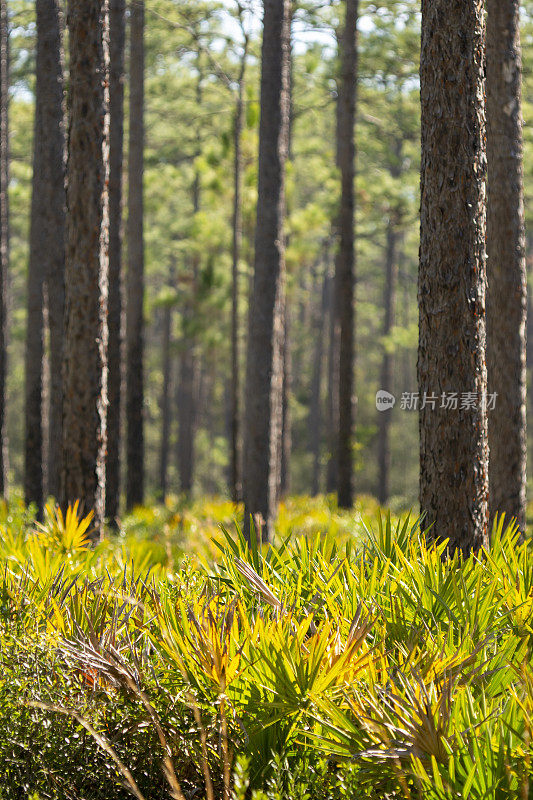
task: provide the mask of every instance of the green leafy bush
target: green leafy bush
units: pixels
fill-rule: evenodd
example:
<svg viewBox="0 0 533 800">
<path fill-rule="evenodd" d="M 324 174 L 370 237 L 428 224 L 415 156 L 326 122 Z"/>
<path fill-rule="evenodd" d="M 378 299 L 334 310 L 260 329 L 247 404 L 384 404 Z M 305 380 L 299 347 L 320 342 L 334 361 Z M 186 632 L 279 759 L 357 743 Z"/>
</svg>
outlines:
<svg viewBox="0 0 533 800">
<path fill-rule="evenodd" d="M 151 518 L 140 547 L 127 548 L 133 531 L 88 550 L 84 536 L 88 525 L 71 514 L 66 521 L 50 508 L 44 526 L 35 526 L 22 514 L 6 524 L 0 551 L 0 745 L 1 797 L 80 798 L 164 797 L 249 798 L 409 798 L 495 800 L 526 797 L 533 782 L 532 752 L 533 690 L 532 646 L 533 562 L 529 549 L 502 520 L 494 528 L 490 553 L 447 558 L 444 545 L 427 541 L 416 522 L 379 517 L 374 532 L 360 520 L 341 536 L 318 533 L 310 538 L 291 535 L 273 547 L 248 546 L 241 533 L 223 532 L 217 540 L 218 557 L 204 566 L 175 552 L 172 531 L 161 556 L 158 527 Z"/>
</svg>

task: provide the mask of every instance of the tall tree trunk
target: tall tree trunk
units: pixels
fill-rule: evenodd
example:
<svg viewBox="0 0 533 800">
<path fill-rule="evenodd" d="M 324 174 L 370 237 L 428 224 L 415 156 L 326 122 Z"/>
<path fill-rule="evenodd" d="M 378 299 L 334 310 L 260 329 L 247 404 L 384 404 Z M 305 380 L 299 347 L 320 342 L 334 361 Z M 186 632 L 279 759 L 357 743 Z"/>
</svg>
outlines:
<svg viewBox="0 0 533 800">
<path fill-rule="evenodd" d="M 290 332 L 291 328 L 291 314 L 287 297 L 285 297 L 283 308 L 282 374 L 281 423 L 281 434 L 279 442 L 279 465 L 278 470 L 279 480 L 277 501 L 289 495 L 291 482 L 290 465 L 292 449 L 292 421 L 290 401 L 292 390 L 292 358 Z M 289 108 L 287 158 L 290 163 L 293 159 L 294 123 L 295 119 L 294 96 L 294 68 L 293 35 L 294 4 L 291 0 L 289 11 Z M 289 237 L 286 237 L 286 247 L 290 246 Z M 290 215 L 290 209 L 286 207 L 286 214 Z"/>
<path fill-rule="evenodd" d="M 339 42 L 341 54 L 341 73 L 339 82 L 337 111 L 338 141 L 337 164 L 341 174 L 341 202 L 339 218 L 339 249 L 336 260 L 337 299 L 340 329 L 339 350 L 339 430 L 337 443 L 338 463 L 338 502 L 340 508 L 350 508 L 353 504 L 353 400 L 354 378 L 354 315 L 355 261 L 354 228 L 355 204 L 354 182 L 355 178 L 355 142 L 354 137 L 357 73 L 357 44 L 358 0 L 346 0 L 345 22 Z"/>
<path fill-rule="evenodd" d="M 192 255 L 191 295 L 185 304 L 182 321 L 182 350 L 180 356 L 178 379 L 178 424 L 177 457 L 178 472 L 181 492 L 187 496 L 191 494 L 194 478 L 195 456 L 195 444 L 198 415 L 197 399 L 200 368 L 198 357 L 194 320 L 197 310 L 200 273 L 200 256 L 194 249 Z M 195 219 L 200 210 L 201 184 L 199 170 L 195 169 L 192 187 L 192 198 L 193 212 Z M 202 107 L 203 95 L 202 83 L 204 75 L 200 48 L 197 53 L 196 103 L 198 108 Z M 201 154 L 202 131 L 199 125 L 195 134 L 198 143 L 197 156 Z"/>
<path fill-rule="evenodd" d="M 240 412 L 239 405 L 240 379 L 239 362 L 240 358 L 239 337 L 239 266 L 242 238 L 242 179 L 243 167 L 242 144 L 242 133 L 244 125 L 244 99 L 246 62 L 248 45 L 245 37 L 245 44 L 238 81 L 238 89 L 234 121 L 234 187 L 233 210 L 232 284 L 231 339 L 231 354 L 232 364 L 230 388 L 231 407 L 230 422 L 230 488 L 233 501 L 238 503 L 242 494 L 242 480 L 240 472 L 241 449 L 240 444 Z"/>
<path fill-rule="evenodd" d="M 409 273 L 410 266 L 405 254 L 405 250 L 402 248 L 398 256 L 399 268 L 399 282 L 402 294 L 401 307 L 403 311 L 402 316 L 402 325 L 407 330 L 412 320 L 411 309 L 411 277 Z M 403 380 L 403 389 L 410 392 L 414 387 L 416 379 L 413 375 L 413 361 L 412 354 L 409 348 L 404 347 L 401 362 L 401 372 Z"/>
<path fill-rule="evenodd" d="M 61 499 L 64 506 L 80 499 L 87 510 L 94 510 L 95 538 L 101 535 L 104 514 L 107 382 L 108 213 L 107 194 L 108 169 L 107 0 L 71 0 L 68 14 L 70 82 L 68 165 L 67 172 L 66 289 L 63 446 Z"/>
<path fill-rule="evenodd" d="M 533 387 L 533 304 L 531 295 L 531 291 L 528 290 L 527 297 L 527 325 L 526 348 L 526 361 L 527 371 L 530 377 L 531 384 Z M 526 275 L 529 288 L 533 281 L 533 233 L 529 233 L 526 242 Z M 528 395 L 527 412 L 526 416 L 533 414 L 533 390 Z"/>
<path fill-rule="evenodd" d="M 127 374 L 126 378 L 127 474 L 126 500 L 128 510 L 144 501 L 144 433 L 143 416 L 144 394 L 143 359 L 144 337 L 144 317 L 143 312 L 144 290 L 143 186 L 144 130 L 144 0 L 134 0 L 131 4 L 130 31 L 130 108 L 128 174 L 128 255 L 126 357 Z"/>
<path fill-rule="evenodd" d="M 246 384 L 244 497 L 245 501 L 244 531 L 250 532 L 249 518 L 252 514 L 262 529 L 263 539 L 271 536 L 279 476 L 277 451 L 281 428 L 282 351 L 285 275 L 283 226 L 285 213 L 284 186 L 288 139 L 289 99 L 289 0 L 265 0 L 262 55 L 261 96 L 261 115 L 259 139 L 258 198 L 255 250 L 254 281 L 251 305 Z"/>
<path fill-rule="evenodd" d="M 171 407 L 170 403 L 172 375 L 171 345 L 172 329 L 173 306 L 169 303 L 163 308 L 162 355 L 163 384 L 160 403 L 161 415 L 161 431 L 159 477 L 159 483 L 162 500 L 165 501 L 168 489 L 168 467 L 170 447 L 171 421 Z"/>
<path fill-rule="evenodd" d="M 64 90 L 61 10 L 57 0 L 36 0 L 37 24 L 36 99 L 34 134 L 34 154 L 28 282 L 28 308 L 25 368 L 26 435 L 25 440 L 25 501 L 36 503 L 41 515 L 46 473 L 49 493 L 57 497 L 59 493 L 62 413 L 62 384 L 65 246 L 65 141 L 63 100 Z M 45 294 L 49 308 L 46 316 L 50 332 L 50 378 L 47 409 L 45 410 L 43 387 L 44 302 Z M 43 416 L 47 421 L 47 440 L 48 462 L 45 466 Z"/>
<path fill-rule="evenodd" d="M 285 498 L 290 492 L 291 481 L 290 466 L 292 447 L 292 418 L 290 404 L 290 400 L 292 389 L 292 360 L 290 342 L 290 311 L 286 303 L 285 305 L 282 352 L 282 368 L 283 372 L 282 387 L 282 416 L 280 450 L 279 499 Z"/>
<path fill-rule="evenodd" d="M 179 483 L 181 493 L 187 496 L 191 494 L 193 486 L 195 459 L 195 440 L 197 420 L 197 404 L 199 371 L 197 356 L 190 342 L 186 336 L 182 341 L 183 348 L 179 365 L 178 388 L 178 420 L 179 424 L 177 446 Z"/>
<path fill-rule="evenodd" d="M 51 426 L 50 422 L 51 404 L 50 398 L 51 382 L 50 334 L 49 315 L 49 301 L 46 281 L 43 286 L 43 347 L 42 380 L 41 422 L 42 438 L 42 462 L 43 484 L 43 493 L 46 498 L 49 485 L 50 487 L 49 472 L 49 463 L 50 441 Z M 61 393 L 61 406 L 62 404 L 62 387 L 60 387 Z M 59 444 L 59 453 L 61 453 L 61 441 Z M 59 498 L 59 494 L 55 494 L 53 498 Z M 64 230 L 63 232 L 63 243 L 64 241 Z"/>
<path fill-rule="evenodd" d="M 322 388 L 324 353 L 324 331 L 331 286 L 331 277 L 329 273 L 329 260 L 326 252 L 325 271 L 323 282 L 321 305 L 314 326 L 314 332 L 315 344 L 309 413 L 309 434 L 313 464 L 311 490 L 312 497 L 318 495 L 320 491 L 321 463 L 322 405 Z"/>
<path fill-rule="evenodd" d="M 125 0 L 110 0 L 109 20 L 110 30 L 110 61 L 109 76 L 110 138 L 109 159 L 110 163 L 109 192 L 109 283 L 108 316 L 109 339 L 108 358 L 109 375 L 108 380 L 106 491 L 106 517 L 112 522 L 116 520 L 119 511 L 120 497 L 120 466 L 122 370 L 122 328 L 123 320 L 122 297 L 122 190 L 123 168 L 125 26 Z"/>
<path fill-rule="evenodd" d="M 183 328 L 178 378 L 178 423 L 177 458 L 180 492 L 188 496 L 192 490 L 194 478 L 195 456 L 195 445 L 198 410 L 196 401 L 199 377 L 199 368 L 196 341 L 196 334 L 193 330 L 198 289 L 200 264 L 198 254 L 192 253 L 192 295 L 186 303 L 183 313 L 182 328 Z M 196 172 L 192 186 L 193 212 L 196 217 L 200 209 L 200 175 Z M 202 77 L 200 72 L 197 87 L 197 96 L 198 108 L 201 103 L 201 83 Z"/>
<path fill-rule="evenodd" d="M 6 424 L 6 385 L 7 363 L 7 301 L 9 254 L 9 200 L 8 196 L 9 174 L 9 142 L 8 129 L 9 77 L 9 41 L 7 0 L 0 0 L 0 496 L 5 497 L 7 492 L 8 458 Z"/>
<path fill-rule="evenodd" d="M 36 90 L 34 133 L 32 192 L 30 229 L 30 248 L 27 285 L 27 314 L 25 360 L 25 450 L 24 473 L 24 498 L 26 504 L 34 503 L 37 507 L 37 518 L 42 520 L 43 502 L 43 435 L 42 416 L 44 333 L 44 296 L 44 266 L 41 258 L 47 251 L 44 241 L 46 227 L 44 217 L 45 208 L 43 194 L 45 187 L 43 179 L 43 148 L 44 144 L 43 129 L 42 66 L 43 56 L 42 3 L 37 2 L 37 35 Z"/>
<path fill-rule="evenodd" d="M 47 327 L 49 332 L 49 402 L 46 410 L 48 421 L 47 454 L 47 493 L 55 498 L 60 497 L 61 476 L 63 409 L 63 376 L 65 321 L 65 273 L 66 193 L 65 189 L 66 171 L 65 105 L 64 78 L 63 22 L 61 3 L 56 0 L 49 0 L 46 4 L 50 39 L 43 80 L 46 84 L 46 113 L 43 117 L 43 138 L 45 142 L 43 152 L 45 190 L 47 238 L 47 256 L 44 263 L 44 270 Z"/>
<path fill-rule="evenodd" d="M 329 323 L 328 342 L 328 387 L 326 412 L 327 426 L 327 440 L 328 456 L 326 480 L 326 490 L 328 494 L 335 493 L 337 489 L 338 466 L 337 451 L 339 410 L 338 406 L 339 396 L 339 330 L 337 308 L 337 293 L 335 276 L 330 281 L 330 288 L 328 296 L 328 319 Z"/>
<path fill-rule="evenodd" d="M 395 228 L 395 221 L 390 218 L 387 229 L 387 238 L 384 295 L 383 303 L 384 307 L 383 337 L 390 336 L 394 322 L 396 299 L 396 289 L 398 273 L 397 246 L 398 234 Z M 385 505 L 389 498 L 390 490 L 390 467 L 391 463 L 390 440 L 391 410 L 386 410 L 379 413 L 378 426 L 378 498 L 381 505 Z M 393 393 L 393 356 L 385 345 L 384 349 L 381 370 L 380 389 Z"/>
<path fill-rule="evenodd" d="M 418 378 L 420 398 L 420 502 L 426 525 L 432 525 L 432 535 L 440 540 L 449 539 L 449 550 L 471 551 L 488 544 L 488 463 L 487 412 L 482 400 L 487 388 L 485 348 L 486 213 L 486 178 L 484 77 L 485 61 L 484 3 L 480 0 L 466 3 L 461 0 L 422 0 L 421 102 L 422 108 L 421 227 L 419 282 L 419 331 Z M 442 406 L 441 397 L 456 391 L 460 400 L 456 411 Z"/>
<path fill-rule="evenodd" d="M 526 343 L 527 283 L 525 253 L 521 87 L 520 0 L 487 0 L 487 149 L 488 171 L 487 240 L 488 263 L 487 314 L 487 364 L 489 393 L 497 393 L 495 410 L 489 413 L 489 481 L 491 518 L 498 512 L 505 512 L 508 518 L 515 517 L 524 532 L 526 516 Z"/>
</svg>

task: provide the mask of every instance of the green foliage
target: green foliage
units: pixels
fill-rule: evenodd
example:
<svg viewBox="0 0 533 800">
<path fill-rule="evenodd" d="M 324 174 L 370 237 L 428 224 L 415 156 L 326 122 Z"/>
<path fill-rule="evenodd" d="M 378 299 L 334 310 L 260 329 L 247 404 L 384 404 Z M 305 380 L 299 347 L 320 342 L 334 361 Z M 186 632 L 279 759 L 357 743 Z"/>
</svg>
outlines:
<svg viewBox="0 0 533 800">
<path fill-rule="evenodd" d="M 289 525 L 287 537 L 274 546 L 248 545 L 238 527 L 218 537 L 217 557 L 203 567 L 185 557 L 177 567 L 158 558 L 157 528 L 191 512 L 184 504 L 179 511 L 161 511 L 150 519 L 148 508 L 135 513 L 145 520 L 145 552 L 128 551 L 120 537 L 88 550 L 84 536 L 91 523 L 49 509 L 43 526 L 34 526 L 22 512 L 7 513 L 0 559 L 3 565 L 0 592 L 0 760 L 3 797 L 126 797 L 185 797 L 194 791 L 208 797 L 261 798 L 366 797 L 496 800 L 525 797 L 533 784 L 531 733 L 533 716 L 532 636 L 533 562 L 528 545 L 519 542 L 515 528 L 499 520 L 494 527 L 491 552 L 447 558 L 445 545 L 429 542 L 415 520 L 378 516 L 376 525 L 346 520 L 346 533 L 337 541 L 326 530 L 303 538 Z M 215 502 L 203 515 L 225 516 L 228 510 Z M 196 527 L 190 523 L 180 546 L 197 539 Z M 174 532 L 166 531 L 172 551 Z"/>
</svg>

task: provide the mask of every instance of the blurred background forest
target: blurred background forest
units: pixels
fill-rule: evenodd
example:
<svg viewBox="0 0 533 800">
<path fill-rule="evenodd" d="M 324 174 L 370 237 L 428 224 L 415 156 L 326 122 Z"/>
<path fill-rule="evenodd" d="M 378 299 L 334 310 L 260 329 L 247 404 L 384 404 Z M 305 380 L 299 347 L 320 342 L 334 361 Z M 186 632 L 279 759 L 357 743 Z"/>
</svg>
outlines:
<svg viewBox="0 0 533 800">
<path fill-rule="evenodd" d="M 247 42 L 243 147 L 243 243 L 240 262 L 239 297 L 241 376 L 244 370 L 257 193 L 261 8 L 252 2 L 239 21 L 234 2 L 151 0 L 145 6 L 145 257 L 146 279 L 145 400 L 146 480 L 149 497 L 161 492 L 161 449 L 168 445 L 167 488 L 174 495 L 182 491 L 178 469 L 178 412 L 184 396 L 192 387 L 194 458 L 192 464 L 193 494 L 228 494 L 231 366 L 233 142 L 237 80 Z M 417 303 L 420 119 L 418 71 L 420 32 L 419 2 L 384 0 L 378 4 L 363 2 L 359 24 L 359 91 L 356 131 L 357 161 L 356 202 L 357 283 L 356 288 L 356 493 L 376 495 L 396 509 L 416 505 L 418 484 L 418 413 L 401 408 L 401 394 L 416 391 Z M 286 441 L 291 452 L 285 492 L 307 494 L 327 491 L 330 367 L 329 354 L 334 248 L 332 225 L 339 199 L 339 182 L 335 161 L 336 37 L 339 3 L 296 2 L 292 27 L 292 95 L 290 155 L 287 173 L 287 269 L 288 325 Z M 22 485 L 24 440 L 23 395 L 34 100 L 35 8 L 31 0 L 9 0 L 11 77 L 10 96 L 10 330 L 8 376 L 8 433 L 11 484 Z M 530 279 L 533 264 L 533 3 L 523 10 L 524 111 L 526 223 Z M 386 356 L 391 359 L 396 406 L 390 414 L 391 473 L 388 490 L 379 485 L 378 450 L 380 415 L 375 403 Z M 163 429 L 162 403 L 165 379 L 170 380 L 169 436 Z M 393 325 L 387 325 L 384 312 L 388 291 L 395 309 Z M 533 372 L 533 338 L 528 347 L 528 383 Z"/>
</svg>

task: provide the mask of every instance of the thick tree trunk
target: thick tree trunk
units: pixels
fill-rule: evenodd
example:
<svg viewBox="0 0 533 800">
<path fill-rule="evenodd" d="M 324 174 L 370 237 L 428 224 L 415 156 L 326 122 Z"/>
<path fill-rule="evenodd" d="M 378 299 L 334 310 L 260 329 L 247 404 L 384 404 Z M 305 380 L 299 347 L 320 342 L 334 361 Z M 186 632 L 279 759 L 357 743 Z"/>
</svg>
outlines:
<svg viewBox="0 0 533 800">
<path fill-rule="evenodd" d="M 143 417 L 144 395 L 143 359 L 144 337 L 144 317 L 143 312 L 144 290 L 143 186 L 144 132 L 144 0 L 134 0 L 131 5 L 130 30 L 130 104 L 128 182 L 128 252 L 126 358 L 127 373 L 126 377 L 127 475 L 126 500 L 128 510 L 144 501 L 144 430 Z"/>
<path fill-rule="evenodd" d="M 244 125 L 244 95 L 247 46 L 242 57 L 234 122 L 234 187 L 233 210 L 232 281 L 231 344 L 232 371 L 230 385 L 231 410 L 230 417 L 230 488 L 233 501 L 238 503 L 242 494 L 240 431 L 240 410 L 239 406 L 240 384 L 240 376 L 239 363 L 240 359 L 239 336 L 239 266 L 242 238 L 242 201 L 241 197 L 243 164 L 242 149 L 242 133 Z"/>
<path fill-rule="evenodd" d="M 398 269 L 397 250 L 398 234 L 394 227 L 394 220 L 390 219 L 388 224 L 386 254 L 384 296 L 383 301 L 384 311 L 383 337 L 389 337 L 394 323 Z M 391 410 L 379 412 L 378 427 L 378 498 L 381 505 L 385 505 L 389 498 L 390 490 L 390 467 L 391 463 L 390 440 Z M 380 389 L 393 394 L 393 356 L 385 345 L 381 368 Z"/>
<path fill-rule="evenodd" d="M 95 537 L 101 534 L 104 513 L 107 383 L 108 213 L 107 193 L 108 165 L 107 69 L 108 65 L 107 0 L 70 0 L 68 19 L 70 59 L 69 138 L 67 177 L 66 300 L 62 485 L 61 499 L 64 506 L 80 498 L 86 510 L 94 509 Z"/>
<path fill-rule="evenodd" d="M 111 522 L 115 521 L 119 511 L 120 497 L 120 466 L 122 370 L 122 328 L 123 320 L 122 297 L 122 190 L 123 168 L 125 23 L 125 0 L 110 0 L 109 20 L 110 32 L 109 102 L 110 114 L 110 138 L 109 159 L 110 163 L 109 192 L 109 278 L 108 323 L 109 332 L 108 365 L 109 370 L 108 385 L 106 488 L 106 516 Z"/>
<path fill-rule="evenodd" d="M 485 59 L 484 3 L 459 0 L 422 0 L 421 96 L 422 112 L 421 229 L 419 281 L 419 331 L 418 378 L 420 398 L 420 501 L 426 524 L 432 525 L 432 535 L 440 540 L 450 539 L 450 550 L 471 551 L 488 544 L 488 462 L 487 415 L 483 397 L 487 390 L 485 311 L 485 284 L 486 276 L 485 231 L 486 176 L 484 79 Z M 450 393 L 457 393 L 459 402 L 456 411 L 446 407 Z"/>
<path fill-rule="evenodd" d="M 259 141 L 258 198 L 255 252 L 254 282 L 251 305 L 246 384 L 245 444 L 244 460 L 245 532 L 250 533 L 249 519 L 251 514 L 262 529 L 263 539 L 271 536 L 279 476 L 277 455 L 281 430 L 282 352 L 285 276 L 283 223 L 285 214 L 284 182 L 288 140 L 289 102 L 289 0 L 265 0 L 262 55 L 261 98 L 261 115 Z"/>
<path fill-rule="evenodd" d="M 354 378 L 354 333 L 355 245 L 354 241 L 355 207 L 355 142 L 354 137 L 357 73 L 357 44 L 358 0 L 346 0 L 346 17 L 340 40 L 341 70 L 338 93 L 337 109 L 338 141 L 337 163 L 341 176 L 341 202 L 339 218 L 339 248 L 336 260 L 337 302 L 340 329 L 339 340 L 339 428 L 337 446 L 338 468 L 338 502 L 340 508 L 350 508 L 353 504 L 353 400 Z"/>
<path fill-rule="evenodd" d="M 7 363 L 7 300 L 9 253 L 9 200 L 8 196 L 9 170 L 8 106 L 9 102 L 9 42 L 7 0 L 0 0 L 0 496 L 5 497 L 7 492 L 8 459 L 6 425 L 6 385 Z"/>
<path fill-rule="evenodd" d="M 34 155 L 28 281 L 28 309 L 25 366 L 25 410 L 26 418 L 24 490 L 26 503 L 35 502 L 41 515 L 45 488 L 44 474 L 47 474 L 48 492 L 57 498 L 59 491 L 62 413 L 62 383 L 65 247 L 65 143 L 63 93 L 64 92 L 61 9 L 57 0 L 36 0 L 37 21 L 36 96 L 34 135 Z M 43 387 L 44 303 L 45 294 L 49 308 L 46 316 L 50 332 L 50 357 L 48 405 L 45 410 Z M 45 465 L 43 417 L 47 423 L 48 464 Z"/>
<path fill-rule="evenodd" d="M 65 272 L 66 194 L 65 188 L 66 162 L 64 79 L 63 21 L 60 3 L 55 0 L 46 0 L 46 8 L 49 36 L 46 61 L 43 67 L 45 90 L 46 111 L 43 117 L 43 160 L 44 166 L 43 181 L 46 185 L 44 197 L 46 205 L 45 222 L 47 229 L 47 255 L 44 262 L 45 297 L 47 302 L 46 313 L 49 335 L 49 401 L 46 411 L 48 419 L 47 456 L 47 493 L 55 498 L 60 497 L 62 446 L 63 407 L 63 375 L 65 320 Z"/>
<path fill-rule="evenodd" d="M 524 532 L 526 515 L 526 342 L 527 283 L 525 254 L 521 88 L 520 0 L 487 0 L 487 149 L 488 171 L 487 238 L 488 265 L 487 312 L 487 364 L 489 393 L 497 393 L 496 408 L 489 415 L 489 481 L 491 518 L 498 512 L 505 512 L 508 518 L 515 517 Z"/>
<path fill-rule="evenodd" d="M 161 415 L 161 431 L 159 477 L 159 484 L 161 496 L 164 503 L 168 490 L 168 467 L 170 447 L 171 419 L 171 406 L 170 402 L 172 377 L 171 372 L 172 363 L 171 356 L 171 344 L 173 307 L 169 304 L 163 308 L 162 357 L 163 384 L 160 403 Z"/>
<path fill-rule="evenodd" d="M 326 257 L 321 304 L 314 325 L 314 336 L 315 344 L 311 390 L 311 395 L 309 407 L 309 436 L 313 461 L 311 492 L 312 496 L 318 495 L 320 491 L 321 465 L 322 405 L 322 389 L 324 354 L 324 332 L 331 285 L 331 277 L 329 273 L 329 263 Z"/>
</svg>

